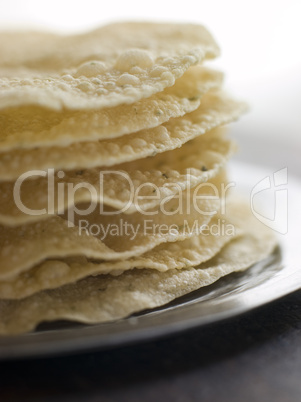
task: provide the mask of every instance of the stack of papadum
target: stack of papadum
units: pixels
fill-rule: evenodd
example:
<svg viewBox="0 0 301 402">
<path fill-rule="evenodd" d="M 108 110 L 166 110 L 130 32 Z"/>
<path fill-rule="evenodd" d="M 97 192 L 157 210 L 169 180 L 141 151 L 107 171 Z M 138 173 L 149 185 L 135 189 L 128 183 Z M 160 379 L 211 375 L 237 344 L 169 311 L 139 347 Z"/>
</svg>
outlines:
<svg viewBox="0 0 301 402">
<path fill-rule="evenodd" d="M 203 65 L 206 61 L 219 55 L 219 49 L 211 35 L 201 26 L 185 24 L 121 23 L 109 25 L 85 34 L 68 36 L 37 32 L 1 32 L 0 37 L 0 296 L 0 335 L 9 335 L 33 330 L 40 322 L 64 319 L 88 323 L 96 323 L 120 319 L 138 311 L 163 305 L 182 295 L 212 283 L 227 274 L 245 269 L 268 255 L 276 244 L 270 231 L 253 217 L 247 204 L 229 191 L 229 180 L 226 175 L 226 164 L 235 149 L 233 142 L 227 137 L 223 126 L 238 118 L 246 109 L 245 104 L 234 100 L 221 90 L 223 74 Z"/>
</svg>

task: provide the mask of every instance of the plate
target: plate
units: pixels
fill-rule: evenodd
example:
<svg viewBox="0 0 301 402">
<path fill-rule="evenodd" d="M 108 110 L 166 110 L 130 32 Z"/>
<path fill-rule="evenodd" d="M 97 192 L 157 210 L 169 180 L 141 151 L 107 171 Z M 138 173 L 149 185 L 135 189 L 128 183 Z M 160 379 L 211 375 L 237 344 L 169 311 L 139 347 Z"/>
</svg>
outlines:
<svg viewBox="0 0 301 402">
<path fill-rule="evenodd" d="M 88 326 L 66 322 L 59 322 L 40 326 L 36 332 L 10 337 L 0 337 L 0 359 L 32 357 L 110 348 L 168 335 L 194 327 L 205 325 L 232 317 L 263 305 L 286 295 L 301 288 L 301 254 L 300 239 L 301 217 L 298 200 L 301 200 L 301 181 L 290 177 L 286 180 L 287 169 L 275 171 L 237 162 L 230 164 L 230 176 L 235 186 L 249 198 L 258 217 L 278 231 L 279 245 L 271 256 L 242 273 L 235 273 L 221 279 L 214 284 L 191 293 L 155 310 L 149 310 L 115 322 Z M 256 202 L 262 195 L 266 209 L 258 211 Z"/>
</svg>

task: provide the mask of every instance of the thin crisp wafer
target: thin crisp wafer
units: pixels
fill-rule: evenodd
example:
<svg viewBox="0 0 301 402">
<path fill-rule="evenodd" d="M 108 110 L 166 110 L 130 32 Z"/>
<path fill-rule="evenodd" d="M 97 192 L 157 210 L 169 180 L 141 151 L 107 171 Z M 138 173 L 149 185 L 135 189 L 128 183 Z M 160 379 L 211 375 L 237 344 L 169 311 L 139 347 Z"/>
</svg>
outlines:
<svg viewBox="0 0 301 402">
<path fill-rule="evenodd" d="M 134 256 L 127 260 L 117 261 L 107 261 L 91 262 L 85 257 L 73 257 L 57 260 L 47 260 L 20 274 L 7 280 L 0 280 L 0 299 L 20 299 L 31 295 L 42 290 L 56 288 L 79 280 L 91 275 L 108 274 L 119 275 L 125 271 L 136 268 L 149 269 L 155 269 L 162 272 L 172 269 L 180 269 L 195 266 L 211 258 L 219 252 L 224 245 L 242 233 L 241 229 L 236 225 L 234 226 L 232 222 L 221 215 L 218 215 L 213 217 L 207 226 L 205 226 L 201 234 L 194 236 L 182 241 L 162 244 L 147 252 L 139 256 Z M 223 231 L 221 235 L 216 235 L 219 226 Z"/>
<path fill-rule="evenodd" d="M 28 105 L 36 105 L 55 110 L 70 109 L 94 109 L 133 103 L 157 93 L 174 84 L 176 79 L 182 76 L 189 67 L 206 59 L 215 57 L 219 54 L 219 50 L 213 38 L 203 26 L 188 24 L 159 24 L 146 23 L 121 23 L 111 24 L 81 35 L 66 36 L 25 33 L 5 33 L 0 35 L 0 108 L 14 107 Z"/>
<path fill-rule="evenodd" d="M 65 111 L 57 112 L 34 106 L 11 108 L 0 111 L 0 152 L 21 148 L 26 149 L 34 148 L 38 146 L 66 146 L 75 142 L 90 141 L 119 137 L 123 135 L 155 127 L 166 122 L 171 118 L 179 117 L 191 112 L 198 108 L 200 104 L 200 97 L 210 89 L 221 87 L 222 73 L 200 66 L 193 66 L 171 87 L 151 97 L 132 104 L 127 104 L 115 107 L 89 111 Z"/>
<path fill-rule="evenodd" d="M 247 109 L 245 104 L 231 99 L 225 94 L 218 92 L 213 92 L 205 95 L 202 99 L 201 105 L 196 111 L 179 118 L 171 119 L 166 123 L 153 129 L 145 130 L 114 139 L 92 142 L 75 143 L 67 147 L 48 147 L 29 150 L 15 150 L 10 152 L 0 153 L 0 180 L 15 180 L 22 174 L 31 170 L 39 170 L 51 168 L 69 170 L 107 166 L 111 166 L 155 155 L 159 153 L 179 148 L 186 142 L 219 126 L 235 120 Z"/>
<path fill-rule="evenodd" d="M 276 242 L 272 232 L 258 221 L 255 220 L 245 227 L 245 234 L 227 244 L 215 257 L 195 268 L 172 269 L 165 272 L 157 272 L 151 269 L 139 269 L 128 271 L 117 277 L 110 275 L 101 275 L 94 277 L 89 277 L 78 282 L 55 289 L 40 292 L 22 300 L 0 300 L 0 307 L 1 320 L 0 325 L 0 331 L 1 335 L 15 334 L 32 330 L 41 322 L 65 319 L 91 324 L 115 320 L 125 317 L 135 312 L 164 305 L 176 298 L 217 281 L 221 277 L 237 271 L 242 271 L 269 255 L 275 246 Z"/>
<path fill-rule="evenodd" d="M 108 172 L 104 169 L 79 170 L 65 173 L 64 177 L 60 179 L 56 173 L 45 178 L 38 178 L 34 180 L 25 180 L 20 186 L 20 205 L 14 197 L 15 182 L 0 182 L 0 220 L 1 224 L 13 226 L 48 218 L 50 214 L 57 213 L 75 204 L 82 202 L 99 202 L 122 211 L 127 214 L 140 210 L 148 210 L 157 206 L 164 197 L 177 194 L 188 187 L 192 188 L 215 177 L 225 165 L 235 148 L 235 144 L 225 136 L 223 128 L 218 128 L 185 144 L 179 149 L 114 167 Z M 80 187 L 85 183 L 95 190 L 93 192 L 84 187 Z M 68 191 L 71 185 L 75 188 L 79 186 L 76 191 Z M 51 204 L 53 208 L 51 210 L 48 194 L 51 194 Z M 53 186 L 49 191 L 49 184 L 53 182 Z M 45 211 L 36 215 L 34 211 Z M 27 208 L 21 210 L 21 206 Z"/>
<path fill-rule="evenodd" d="M 0 273 L 0 279 L 12 277 L 28 269 L 47 258 L 56 258 L 83 255 L 93 259 L 115 260 L 129 258 L 134 255 L 139 255 L 162 243 L 183 240 L 192 236 L 198 232 L 202 226 L 207 224 L 215 213 L 219 210 L 222 201 L 218 198 L 222 191 L 218 188 L 218 195 L 208 186 L 199 189 L 197 193 L 200 197 L 192 199 L 195 190 L 183 192 L 178 198 L 168 198 L 161 204 L 160 209 L 156 208 L 147 215 L 143 213 L 108 215 L 100 214 L 99 209 L 102 205 L 96 204 L 93 211 L 89 210 L 90 205 L 79 206 L 80 211 L 66 211 L 67 220 L 57 216 L 42 221 L 13 228 L 0 226 L 0 256 L 1 260 Z M 223 175 L 211 182 L 216 188 L 223 185 L 224 179 Z M 81 211 L 86 211 L 90 212 L 85 215 Z"/>
</svg>

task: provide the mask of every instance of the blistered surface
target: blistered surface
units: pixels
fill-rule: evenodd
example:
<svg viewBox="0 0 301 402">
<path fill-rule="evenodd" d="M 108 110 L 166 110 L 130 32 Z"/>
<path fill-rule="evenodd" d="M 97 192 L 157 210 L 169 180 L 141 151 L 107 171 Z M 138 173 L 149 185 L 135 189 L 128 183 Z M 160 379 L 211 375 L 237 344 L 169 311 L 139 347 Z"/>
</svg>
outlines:
<svg viewBox="0 0 301 402">
<path fill-rule="evenodd" d="M 169 87 L 191 66 L 219 54 L 219 50 L 213 38 L 204 27 L 189 24 L 121 23 L 108 25 L 86 34 L 70 36 L 24 33 L 5 33 L 0 35 L 0 108 L 30 105 L 36 105 L 55 110 L 70 109 L 91 109 L 109 107 L 137 102 Z"/>
</svg>

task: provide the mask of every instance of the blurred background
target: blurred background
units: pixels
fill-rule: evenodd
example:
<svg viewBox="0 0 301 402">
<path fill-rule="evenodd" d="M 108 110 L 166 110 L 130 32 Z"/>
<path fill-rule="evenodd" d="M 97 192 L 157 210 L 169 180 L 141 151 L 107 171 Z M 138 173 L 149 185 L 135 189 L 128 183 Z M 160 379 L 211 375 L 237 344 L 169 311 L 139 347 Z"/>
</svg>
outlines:
<svg viewBox="0 0 301 402">
<path fill-rule="evenodd" d="M 247 2 L 239 0 L 175 1 L 104 1 L 86 0 L 82 2 L 55 0 L 48 2 L 36 0 L 11 0 L 7 2 L 2 1 L 0 7 L 0 29 L 14 29 L 35 28 L 70 33 L 84 31 L 105 23 L 118 20 L 148 20 L 202 23 L 210 29 L 222 49 L 222 57 L 213 64 L 226 73 L 226 88 L 239 98 L 247 100 L 250 105 L 250 112 L 237 123 L 232 126 L 232 132 L 240 144 L 240 151 L 237 158 L 279 168 L 287 166 L 296 174 L 301 174 L 301 53 L 300 49 L 301 33 L 301 0 L 255 0 Z"/>
</svg>

